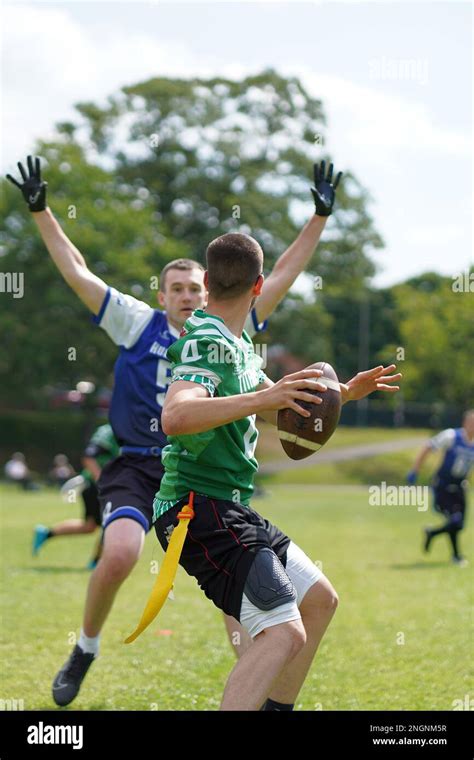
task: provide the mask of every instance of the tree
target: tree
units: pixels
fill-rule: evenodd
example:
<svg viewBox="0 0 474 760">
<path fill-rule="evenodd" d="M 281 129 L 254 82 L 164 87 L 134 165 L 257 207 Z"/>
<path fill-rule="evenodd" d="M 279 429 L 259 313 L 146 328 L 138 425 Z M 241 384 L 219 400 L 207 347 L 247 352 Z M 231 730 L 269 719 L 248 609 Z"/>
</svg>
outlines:
<svg viewBox="0 0 474 760">
<path fill-rule="evenodd" d="M 309 190 L 313 160 L 320 157 L 315 148 L 315 135 L 323 135 L 325 119 L 321 101 L 310 96 L 296 77 L 287 79 L 270 70 L 237 82 L 221 78 L 184 80 L 157 78 L 125 88 L 102 107 L 92 103 L 79 103 L 77 121 L 59 124 L 54 142 L 38 144 L 38 153 L 48 161 L 45 170 L 50 187 L 49 203 L 93 270 L 112 285 L 155 303 L 149 280 L 167 261 L 183 255 L 202 261 L 209 240 L 229 230 L 252 233 L 264 246 L 267 270 L 296 235 L 301 223 L 297 218 L 298 209 L 314 210 Z M 83 378 L 100 383 L 108 380 L 115 350 L 102 334 L 88 327 L 87 312 L 62 283 L 37 236 L 19 195 L 10 186 L 1 201 L 5 224 L 0 239 L 5 270 L 25 272 L 25 298 L 1 298 L 1 317 L 7 325 L 7 347 L 0 360 L 6 382 L 3 388 L 10 399 L 17 399 L 19 387 L 24 401 L 38 405 L 45 385 L 62 383 L 70 387 Z M 366 209 L 368 196 L 354 176 L 347 174 L 338 192 L 337 210 L 328 223 L 323 245 L 309 269 L 323 276 L 325 294 L 342 297 L 363 291 L 374 270 L 369 253 L 383 244 Z M 326 318 L 320 304 L 301 307 L 298 331 L 291 329 L 291 301 L 286 315 L 284 309 L 279 317 L 290 350 L 303 348 L 315 352 L 330 346 L 331 319 Z M 76 347 L 77 361 L 68 361 L 67 348 Z"/>
<path fill-rule="evenodd" d="M 101 109 L 90 103 L 77 105 L 89 140 L 100 157 L 115 164 L 117 174 L 125 183 L 140 181 L 150 190 L 169 236 L 186 244 L 190 255 L 202 261 L 209 240 L 219 234 L 240 229 L 251 233 L 263 244 L 268 268 L 300 230 L 294 215 L 295 206 L 305 201 L 309 215 L 313 207 L 309 190 L 316 137 L 323 134 L 325 119 L 321 102 L 308 94 L 297 78 L 287 79 L 270 70 L 237 82 L 222 78 L 185 80 L 156 78 L 124 89 Z M 337 210 L 328 226 L 329 231 L 317 265 L 310 265 L 340 288 L 356 288 L 375 272 L 368 253 L 383 244 L 366 210 L 368 195 L 353 176 L 348 173 L 338 194 Z"/>
<path fill-rule="evenodd" d="M 472 358 L 474 351 L 474 326 L 472 302 L 474 296 L 468 291 L 457 292 L 453 287 L 453 278 L 445 277 L 435 273 L 426 273 L 394 287 L 392 291 L 397 308 L 400 339 L 399 347 L 404 349 L 404 360 L 399 366 L 404 375 L 403 385 L 405 399 L 426 402 L 440 402 L 466 408 L 473 404 Z M 386 352 L 394 354 L 398 346 L 391 344 L 386 347 Z"/>
</svg>

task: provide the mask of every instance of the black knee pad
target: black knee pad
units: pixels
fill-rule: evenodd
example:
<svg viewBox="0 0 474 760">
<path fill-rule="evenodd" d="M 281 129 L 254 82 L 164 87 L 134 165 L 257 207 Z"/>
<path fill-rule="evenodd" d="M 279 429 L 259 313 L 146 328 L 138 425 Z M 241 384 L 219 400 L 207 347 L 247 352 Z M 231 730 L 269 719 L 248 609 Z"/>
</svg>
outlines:
<svg viewBox="0 0 474 760">
<path fill-rule="evenodd" d="M 270 548 L 264 547 L 258 551 L 252 564 L 245 584 L 244 592 L 250 601 L 261 610 L 270 610 L 287 603 L 296 601 L 297 597 L 296 589 L 286 573 L 284 568 L 277 556 Z"/>
</svg>

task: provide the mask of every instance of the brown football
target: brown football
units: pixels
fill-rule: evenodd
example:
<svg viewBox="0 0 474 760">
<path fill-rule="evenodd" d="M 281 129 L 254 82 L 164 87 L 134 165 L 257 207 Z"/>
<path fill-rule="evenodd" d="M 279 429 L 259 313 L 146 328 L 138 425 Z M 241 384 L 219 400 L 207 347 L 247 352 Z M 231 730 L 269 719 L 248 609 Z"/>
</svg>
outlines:
<svg viewBox="0 0 474 760">
<path fill-rule="evenodd" d="M 327 442 L 334 432 L 339 421 L 342 403 L 338 379 L 336 373 L 330 364 L 323 362 L 316 362 L 306 369 L 321 369 L 323 374 L 318 380 L 328 386 L 326 391 L 306 391 L 323 399 L 321 404 L 314 404 L 305 401 L 297 400 L 298 404 L 311 412 L 311 417 L 303 417 L 293 410 L 288 408 L 278 411 L 278 432 L 282 446 L 288 456 L 292 459 L 297 460 L 305 458 L 317 451 Z"/>
</svg>

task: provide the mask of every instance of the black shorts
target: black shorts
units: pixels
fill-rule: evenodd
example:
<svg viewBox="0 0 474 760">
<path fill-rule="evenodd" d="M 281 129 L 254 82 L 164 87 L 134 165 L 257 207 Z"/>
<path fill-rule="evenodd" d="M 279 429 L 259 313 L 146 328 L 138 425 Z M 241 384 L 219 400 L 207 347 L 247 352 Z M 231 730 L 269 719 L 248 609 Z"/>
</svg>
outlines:
<svg viewBox="0 0 474 760">
<path fill-rule="evenodd" d="M 199 585 L 218 608 L 239 620 L 243 593 L 248 574 L 256 553 L 263 547 L 270 547 L 286 567 L 286 553 L 291 539 L 251 508 L 234 502 L 214 499 L 198 494 L 194 499 L 195 516 L 190 522 L 180 561 L 181 565 L 189 575 L 195 577 Z M 187 503 L 186 497 L 155 521 L 155 529 L 162 548 L 166 551 L 172 526 L 178 525 L 177 515 L 183 505 Z"/>
<path fill-rule="evenodd" d="M 95 482 L 91 482 L 84 490 L 82 494 L 85 510 L 85 518 L 93 518 L 97 526 L 100 526 L 102 522 L 101 511 L 98 495 L 98 490 Z"/>
<path fill-rule="evenodd" d="M 466 506 L 466 502 L 465 489 L 461 483 L 434 483 L 434 506 L 435 510 L 442 513 L 448 518 L 455 514 L 460 514 L 464 517 Z"/>
<path fill-rule="evenodd" d="M 138 455 L 132 454 L 125 454 L 119 456 L 104 466 L 98 481 L 99 498 L 102 510 L 102 522 L 104 529 L 116 519 L 125 517 L 137 521 L 148 533 L 152 524 L 154 496 L 159 489 L 164 471 L 160 457 Z"/>
</svg>

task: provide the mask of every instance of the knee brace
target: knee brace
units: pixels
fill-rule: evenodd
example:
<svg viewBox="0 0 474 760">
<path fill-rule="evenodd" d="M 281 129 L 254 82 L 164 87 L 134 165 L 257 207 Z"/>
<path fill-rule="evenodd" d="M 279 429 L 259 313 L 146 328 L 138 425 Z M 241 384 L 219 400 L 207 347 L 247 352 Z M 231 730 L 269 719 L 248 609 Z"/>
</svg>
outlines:
<svg viewBox="0 0 474 760">
<path fill-rule="evenodd" d="M 264 611 L 273 609 L 284 604 L 296 601 L 297 597 L 296 589 L 284 569 L 279 559 L 270 548 L 264 547 L 258 551 L 252 564 L 244 588 L 244 592 L 248 598 L 255 606 Z"/>
</svg>

